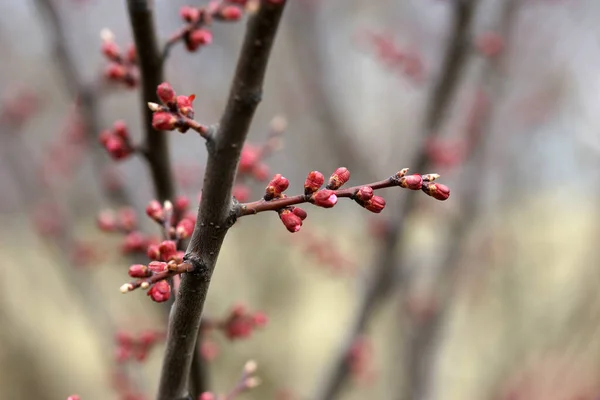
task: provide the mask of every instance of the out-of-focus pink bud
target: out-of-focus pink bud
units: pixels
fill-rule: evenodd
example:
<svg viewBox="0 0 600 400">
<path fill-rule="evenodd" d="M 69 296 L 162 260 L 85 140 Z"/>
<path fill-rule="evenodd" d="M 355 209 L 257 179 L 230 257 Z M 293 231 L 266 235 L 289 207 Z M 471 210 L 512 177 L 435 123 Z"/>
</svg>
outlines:
<svg viewBox="0 0 600 400">
<path fill-rule="evenodd" d="M 165 262 L 157 261 L 153 261 L 149 263 L 147 268 L 151 271 L 155 273 L 159 273 L 165 271 L 167 268 L 167 263 Z"/>
<path fill-rule="evenodd" d="M 164 218 L 164 211 L 162 205 L 156 200 L 152 200 L 148 205 L 146 208 L 146 214 L 151 218 L 158 222 L 162 222 Z"/>
<path fill-rule="evenodd" d="M 174 130 L 177 126 L 178 118 L 170 112 L 160 111 L 153 114 L 152 122 L 152 126 L 157 130 Z"/>
<path fill-rule="evenodd" d="M 243 203 L 244 202 L 248 201 L 250 197 L 250 188 L 247 186 L 238 184 L 233 187 L 232 192 L 233 197 L 235 197 L 238 201 Z"/>
<path fill-rule="evenodd" d="M 189 118 L 194 118 L 193 102 L 195 98 L 195 95 L 185 96 L 179 95 L 181 96 L 177 96 L 177 104 L 180 114 Z"/>
<path fill-rule="evenodd" d="M 198 21 L 199 19 L 200 14 L 200 10 L 198 8 L 189 6 L 183 6 L 180 10 L 180 15 L 182 19 L 186 22 L 190 23 L 194 23 Z"/>
<path fill-rule="evenodd" d="M 142 264 L 134 264 L 129 267 L 128 273 L 130 277 L 137 278 L 143 278 L 151 276 L 151 273 L 147 266 Z"/>
<path fill-rule="evenodd" d="M 193 232 L 194 228 L 194 222 L 188 219 L 182 219 L 177 225 L 176 229 L 176 233 L 179 239 L 185 239 L 191 236 Z"/>
<path fill-rule="evenodd" d="M 163 104 L 168 105 L 173 105 L 177 102 L 176 94 L 174 90 L 168 82 L 164 82 L 157 86 L 157 95 L 159 99 Z"/>
</svg>

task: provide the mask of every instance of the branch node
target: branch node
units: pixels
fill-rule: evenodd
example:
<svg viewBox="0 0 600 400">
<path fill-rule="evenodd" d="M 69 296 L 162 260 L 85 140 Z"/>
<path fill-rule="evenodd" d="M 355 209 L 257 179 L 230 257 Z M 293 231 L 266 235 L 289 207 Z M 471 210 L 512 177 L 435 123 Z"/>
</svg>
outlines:
<svg viewBox="0 0 600 400">
<path fill-rule="evenodd" d="M 192 267 L 188 273 L 195 275 L 199 277 L 205 282 L 210 282 L 211 278 L 211 272 L 209 267 L 201 260 L 199 256 L 193 253 L 188 253 L 183 257 L 183 261 L 189 263 Z"/>
</svg>

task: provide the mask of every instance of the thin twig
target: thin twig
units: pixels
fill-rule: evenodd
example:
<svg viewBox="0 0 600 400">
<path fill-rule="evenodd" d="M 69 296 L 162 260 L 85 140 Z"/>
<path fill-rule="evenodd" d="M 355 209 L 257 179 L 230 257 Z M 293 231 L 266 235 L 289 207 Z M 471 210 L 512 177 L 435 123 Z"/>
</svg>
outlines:
<svg viewBox="0 0 600 400">
<path fill-rule="evenodd" d="M 394 221 L 389 225 L 372 274 L 366 279 L 347 335 L 335 355 L 315 398 L 317 400 L 333 400 L 339 393 L 349 373 L 347 361 L 347 357 L 356 339 L 364 332 L 376 306 L 389 294 L 396 285 L 396 272 L 398 268 L 398 260 L 402 260 L 403 254 L 397 254 L 396 249 L 399 240 L 404 241 L 410 233 L 405 229 L 405 221 L 416 205 L 416 196 L 409 196 L 405 201 Z M 415 170 L 421 171 L 426 169 L 429 161 L 424 146 L 427 140 L 438 133 L 444 121 L 450 100 L 454 98 L 468 53 L 468 37 L 473 16 L 478 0 L 457 1 L 452 8 L 453 25 L 442 67 L 441 73 L 430 95 L 421 134 L 421 145 L 416 162 Z"/>
<path fill-rule="evenodd" d="M 231 192 L 241 151 L 256 109 L 261 99 L 263 83 L 271 50 L 285 3 L 278 4 L 268 1 L 262 1 L 259 10 L 250 18 L 225 111 L 221 119 L 219 130 L 212 141 L 207 142 L 208 154 L 203 193 L 196 224 L 185 259 L 194 266 L 195 272 L 182 275 L 179 292 L 171 313 L 166 346 L 158 394 L 158 400 L 171 400 L 185 398 L 187 394 L 187 382 L 205 301 L 211 278 L 227 229 L 232 203 Z"/>
</svg>

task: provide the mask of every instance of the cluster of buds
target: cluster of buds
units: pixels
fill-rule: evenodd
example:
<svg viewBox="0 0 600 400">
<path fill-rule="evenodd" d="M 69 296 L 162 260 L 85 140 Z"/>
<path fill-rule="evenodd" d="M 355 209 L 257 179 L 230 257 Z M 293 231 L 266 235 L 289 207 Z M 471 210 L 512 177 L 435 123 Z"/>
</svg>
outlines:
<svg viewBox="0 0 600 400">
<path fill-rule="evenodd" d="M 111 130 L 107 129 L 101 132 L 99 136 L 99 141 L 111 157 L 115 160 L 123 160 L 127 158 L 135 152 L 135 148 L 132 144 L 127 127 L 124 121 L 116 121 Z"/>
<path fill-rule="evenodd" d="M 135 87 L 139 81 L 139 73 L 137 65 L 137 54 L 134 44 L 130 45 L 125 55 L 116 43 L 114 34 L 108 29 L 101 30 L 101 37 L 102 41 L 101 50 L 103 54 L 107 59 L 109 63 L 104 72 L 105 76 L 109 81 L 124 84 L 128 87 Z"/>
<path fill-rule="evenodd" d="M 159 342 L 165 339 L 165 333 L 148 330 L 141 333 L 136 337 L 132 334 L 128 332 L 120 331 L 115 335 L 116 346 L 115 355 L 115 360 L 120 364 L 133 360 L 140 362 L 146 361 L 149 351 Z"/>
<path fill-rule="evenodd" d="M 98 228 L 102 231 L 113 233 L 120 233 L 125 234 L 121 247 L 123 254 L 127 254 L 144 253 L 148 247 L 156 243 L 157 239 L 151 236 L 147 236 L 138 230 L 138 222 L 135 210 L 131 207 L 123 207 L 117 210 L 106 209 L 101 211 L 97 216 L 96 220 Z"/>
<path fill-rule="evenodd" d="M 422 83 L 425 77 L 425 68 L 421 56 L 413 50 L 402 49 L 395 42 L 391 34 L 371 32 L 368 31 L 360 34 L 359 39 L 366 40 L 367 44 L 371 46 L 374 50 L 376 58 L 388 69 L 401 75 L 409 78 L 415 83 Z"/>
<path fill-rule="evenodd" d="M 392 187 L 400 187 L 412 190 L 421 190 L 430 196 L 440 200 L 446 200 L 451 193 L 447 186 L 432 182 L 440 176 L 436 174 L 420 175 L 416 174 L 407 176 L 408 168 L 403 169 L 388 179 L 370 184 L 341 189 L 344 184 L 348 182 L 350 175 L 349 169 L 341 166 L 331 175 L 325 188 L 321 189 L 325 181 L 324 175 L 317 171 L 313 171 L 308 174 L 304 186 L 304 194 L 289 197 L 284 194 L 289 185 L 289 181 L 280 174 L 274 176 L 266 188 L 264 198 L 254 202 L 241 204 L 239 209 L 238 216 L 250 215 L 265 211 L 277 211 L 286 229 L 293 233 L 299 231 L 307 215 L 305 211 L 295 205 L 307 202 L 322 208 L 332 208 L 337 204 L 338 198 L 343 197 L 350 198 L 365 209 L 374 213 L 380 213 L 384 208 L 386 204 L 382 197 L 374 195 L 375 190 Z"/>
<path fill-rule="evenodd" d="M 201 327 L 204 333 L 217 330 L 222 331 L 225 336 L 231 340 L 245 339 L 250 337 L 256 329 L 264 327 L 268 323 L 268 318 L 265 313 L 260 311 L 250 312 L 245 305 L 239 304 L 234 306 L 227 316 L 222 319 L 203 319 Z"/>
<path fill-rule="evenodd" d="M 213 39 L 211 30 L 209 29 L 213 21 L 226 22 L 234 22 L 240 20 L 244 13 L 248 1 L 244 0 L 219 0 L 210 2 L 205 6 L 201 7 L 183 6 L 180 10 L 180 17 L 188 25 L 170 38 L 169 44 L 173 44 L 182 38 L 188 51 L 193 52 L 204 46 L 211 44 Z"/>
<path fill-rule="evenodd" d="M 175 199 L 174 204 L 167 200 L 163 204 L 153 199 L 146 208 L 146 214 L 161 226 L 164 238 L 163 242 L 143 240 L 143 236 L 135 231 L 130 233 L 128 237 L 135 233 L 141 236 L 136 243 L 136 250 L 145 252 L 152 261 L 148 264 L 134 264 L 130 266 L 128 272 L 129 276 L 138 280 L 131 283 L 127 283 L 121 286 L 121 292 L 126 293 L 138 288 L 149 289 L 147 294 L 154 302 L 165 302 L 171 297 L 171 286 L 168 279 L 177 275 L 190 271 L 191 265 L 184 262 L 184 252 L 179 250 L 179 245 L 181 241 L 190 237 L 193 232 L 195 224 L 195 216 L 188 212 L 189 199 L 183 195 Z"/>
<path fill-rule="evenodd" d="M 150 102 L 149 101 L 148 106 L 153 112 L 152 126 L 157 130 L 164 130 L 168 131 L 177 129 L 181 133 L 187 132 L 190 128 L 202 134 L 206 134 L 207 128 L 193 120 L 194 115 L 193 102 L 196 95 L 185 96 L 181 95 L 177 96 L 171 85 L 166 82 L 162 82 L 157 88 L 157 96 L 162 105 Z"/>
<path fill-rule="evenodd" d="M 233 389 L 229 391 L 229 393 L 225 395 L 220 395 L 210 392 L 203 392 L 198 398 L 198 400 L 231 400 L 236 398 L 240 394 L 258 386 L 261 383 L 259 378 L 254 375 L 257 369 L 257 365 L 255 361 L 248 361 L 245 365 L 241 377 Z"/>
</svg>

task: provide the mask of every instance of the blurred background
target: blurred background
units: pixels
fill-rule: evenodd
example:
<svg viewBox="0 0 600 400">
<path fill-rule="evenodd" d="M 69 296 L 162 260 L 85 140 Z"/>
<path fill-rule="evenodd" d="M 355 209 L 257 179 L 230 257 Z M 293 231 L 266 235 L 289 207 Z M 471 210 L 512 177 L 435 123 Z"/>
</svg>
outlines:
<svg viewBox="0 0 600 400">
<path fill-rule="evenodd" d="M 235 305 L 266 314 L 269 322 L 242 340 L 230 340 L 218 330 L 203 336 L 201 350 L 211 390 L 223 394 L 234 388 L 246 360 L 256 360 L 262 385 L 238 397 L 247 399 L 592 400 L 600 398 L 600 271 L 598 267 L 600 132 L 598 116 L 600 85 L 600 2 L 591 0 L 289 0 L 270 63 L 263 96 L 248 138 L 258 147 L 271 136 L 273 117 L 286 116 L 283 145 L 265 160 L 271 174 L 280 173 L 290 179 L 290 193 L 300 193 L 307 173 L 316 169 L 328 176 L 339 165 L 350 168 L 352 185 L 383 179 L 406 167 L 418 173 L 438 172 L 453 194 L 445 203 L 409 190 L 389 189 L 382 193 L 388 206 L 377 216 L 346 200 L 329 210 L 312 207 L 301 231 L 291 235 L 271 212 L 243 219 L 230 230 L 211 284 L 206 311 L 207 318 L 227 318 Z M 132 254 L 123 254 L 124 234 L 100 232 L 95 221 L 99 211 L 133 205 L 144 235 L 160 234 L 143 210 L 155 194 L 147 165 L 139 156 L 116 162 L 109 158 L 96 138 L 117 120 L 125 120 L 134 142 L 142 141 L 142 107 L 138 88 L 107 82 L 104 75 L 108 62 L 101 52 L 100 30 L 108 27 L 123 50 L 133 41 L 125 3 L 106 0 L 5 0 L 0 3 L 0 251 L 3 266 L 0 284 L 0 399 L 63 399 L 76 392 L 84 399 L 151 399 L 157 390 L 163 344 L 159 337 L 141 361 L 123 354 L 123 338 L 164 332 L 168 305 L 154 303 L 140 290 L 122 296 L 118 289 L 126 281 Z M 213 43 L 191 54 L 181 43 L 173 47 L 166 65 L 166 78 L 180 94 L 195 94 L 196 119 L 209 125 L 218 121 L 224 108 L 246 22 L 212 24 Z M 194 134 L 170 134 L 170 153 L 179 194 L 187 195 L 195 211 L 206 159 L 205 144 Z M 155 0 L 155 15 L 161 43 L 184 25 L 178 12 L 188 1 Z M 247 183 L 255 200 L 261 197 L 266 183 L 251 178 Z"/>
</svg>

